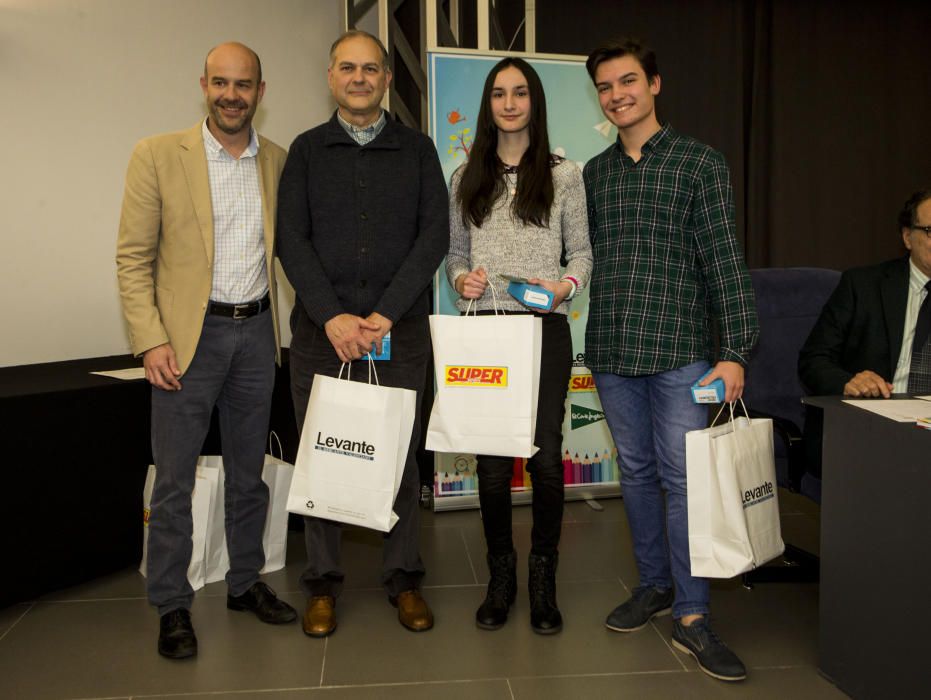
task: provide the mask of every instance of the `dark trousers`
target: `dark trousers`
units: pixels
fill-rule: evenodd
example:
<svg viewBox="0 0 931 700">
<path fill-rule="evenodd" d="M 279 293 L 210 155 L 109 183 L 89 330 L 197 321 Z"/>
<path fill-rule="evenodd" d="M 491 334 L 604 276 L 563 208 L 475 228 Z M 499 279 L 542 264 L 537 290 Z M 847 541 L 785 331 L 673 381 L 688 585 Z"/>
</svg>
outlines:
<svg viewBox="0 0 931 700">
<path fill-rule="evenodd" d="M 384 535 L 382 582 L 390 597 L 419 586 L 424 574 L 424 567 L 419 554 L 419 500 L 420 481 L 416 456 L 417 447 L 420 441 L 420 405 L 425 383 L 427 361 L 431 351 L 428 316 L 421 316 L 399 320 L 391 330 L 391 359 L 376 363 L 380 385 L 410 389 L 417 392 L 417 411 L 401 484 L 393 509 L 400 519 L 390 531 Z M 337 377 L 341 363 L 324 330 L 313 323 L 298 300 L 292 313 L 293 336 L 290 348 L 291 385 L 298 430 L 302 430 L 314 374 Z M 344 575 L 340 562 L 341 523 L 305 516 L 305 536 L 308 564 L 300 579 L 301 588 L 307 596 L 331 595 L 335 597 L 341 592 Z M 368 381 L 368 371 L 352 372 L 352 381 Z"/>
<path fill-rule="evenodd" d="M 535 436 L 535 443 L 540 449 L 526 464 L 531 478 L 533 522 L 531 554 L 549 557 L 556 553 L 560 537 L 564 502 L 564 478 L 561 451 L 565 401 L 572 364 L 571 336 L 566 316 L 561 314 L 540 315 L 543 323 L 540 379 Z M 513 551 L 510 483 L 513 472 L 514 458 L 479 455 L 477 461 L 479 498 L 488 553 L 494 557 Z"/>
<path fill-rule="evenodd" d="M 230 594 L 239 596 L 257 581 L 265 560 L 262 539 L 268 507 L 268 488 L 261 479 L 275 374 L 275 341 L 271 311 L 240 320 L 207 314 L 192 363 L 180 379 L 182 390 L 169 392 L 152 387 L 152 440 L 156 477 L 150 509 L 147 555 L 147 594 L 161 615 L 179 608 L 190 609 L 194 593 L 186 577 L 192 553 L 192 502 L 197 460 L 207 434 L 214 405 L 218 407 L 225 477 L 225 523 L 230 565 L 226 578 Z"/>
</svg>

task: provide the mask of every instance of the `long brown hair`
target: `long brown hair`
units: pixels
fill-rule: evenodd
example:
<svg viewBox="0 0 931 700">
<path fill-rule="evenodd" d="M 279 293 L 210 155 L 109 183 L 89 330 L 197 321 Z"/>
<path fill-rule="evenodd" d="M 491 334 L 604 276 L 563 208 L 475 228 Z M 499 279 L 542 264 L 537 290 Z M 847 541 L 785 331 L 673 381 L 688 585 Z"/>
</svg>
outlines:
<svg viewBox="0 0 931 700">
<path fill-rule="evenodd" d="M 475 138 L 459 184 L 457 200 L 464 223 L 481 227 L 497 200 L 505 192 L 504 167 L 497 155 L 498 132 L 491 109 L 491 95 L 497 74 L 506 68 L 513 66 L 523 74 L 527 82 L 530 100 L 529 145 L 520 162 L 517 177 L 517 193 L 513 203 L 513 212 L 525 225 L 548 226 L 550 210 L 554 199 L 554 189 L 551 168 L 552 163 L 547 129 L 546 100 L 542 84 L 536 71 L 522 58 L 508 57 L 498 62 L 491 70 L 485 81 L 477 122 Z"/>
</svg>

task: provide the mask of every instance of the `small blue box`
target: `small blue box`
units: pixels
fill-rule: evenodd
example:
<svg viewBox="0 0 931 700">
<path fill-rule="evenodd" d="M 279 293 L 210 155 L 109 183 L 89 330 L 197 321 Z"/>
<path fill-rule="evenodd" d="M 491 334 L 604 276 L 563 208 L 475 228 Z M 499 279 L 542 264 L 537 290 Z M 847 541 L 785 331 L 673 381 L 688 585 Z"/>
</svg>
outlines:
<svg viewBox="0 0 931 700">
<path fill-rule="evenodd" d="M 696 383 L 692 385 L 691 389 L 693 402 L 697 404 L 704 404 L 723 403 L 726 393 L 726 386 L 721 378 L 716 379 L 706 386 L 698 386 L 700 382 L 712 372 L 709 369 Z"/>
<path fill-rule="evenodd" d="M 533 285 L 526 282 L 510 281 L 508 287 L 508 293 L 526 306 L 533 308 L 549 310 L 554 299 L 554 294 L 550 291 L 539 285 Z"/>
<path fill-rule="evenodd" d="M 391 360 L 391 334 L 389 330 L 382 339 L 382 352 L 376 355 L 371 352 L 366 354 L 362 359 L 366 360 L 371 359 L 375 361 Z"/>
</svg>

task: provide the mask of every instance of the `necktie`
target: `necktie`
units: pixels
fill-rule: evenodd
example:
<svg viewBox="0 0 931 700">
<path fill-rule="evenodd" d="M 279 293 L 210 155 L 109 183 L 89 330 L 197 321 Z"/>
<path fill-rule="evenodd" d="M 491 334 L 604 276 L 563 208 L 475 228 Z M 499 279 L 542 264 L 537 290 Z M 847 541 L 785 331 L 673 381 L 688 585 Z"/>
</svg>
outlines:
<svg viewBox="0 0 931 700">
<path fill-rule="evenodd" d="M 931 333 L 931 280 L 925 286 L 927 294 L 919 309 L 915 330 L 907 389 L 908 393 L 912 395 L 921 395 L 931 393 L 931 343 L 928 338 Z"/>
</svg>

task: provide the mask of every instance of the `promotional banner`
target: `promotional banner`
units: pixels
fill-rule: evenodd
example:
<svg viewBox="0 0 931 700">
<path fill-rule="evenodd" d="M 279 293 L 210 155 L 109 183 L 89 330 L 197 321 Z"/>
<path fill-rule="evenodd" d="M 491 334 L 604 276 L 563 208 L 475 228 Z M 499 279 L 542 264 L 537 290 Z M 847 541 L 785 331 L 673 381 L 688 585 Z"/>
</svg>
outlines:
<svg viewBox="0 0 931 700">
<path fill-rule="evenodd" d="M 567 499 L 619 494 L 617 456 L 590 373 L 585 366 L 584 335 L 588 312 L 588 290 L 584 289 L 572 300 L 569 318 L 574 357 L 572 375 L 568 386 L 563 434 L 563 460 Z M 447 183 L 454 170 L 464 162 L 470 150 L 484 83 L 489 71 L 503 56 L 474 52 L 438 52 L 428 54 L 428 69 L 430 104 L 430 133 L 436 145 Z M 576 60 L 540 58 L 522 55 L 539 74 L 546 94 L 550 145 L 555 153 L 577 163 L 580 168 L 614 141 L 617 133 L 601 112 L 596 93 L 581 58 Z M 436 453 L 435 498 L 436 509 L 471 507 L 477 504 L 477 483 L 474 454 Z M 436 313 L 459 314 L 454 305 L 456 297 L 441 268 L 435 280 L 434 306 Z M 520 494 L 529 491 L 530 482 L 525 459 L 515 458 L 512 485 L 515 503 L 524 500 Z"/>
</svg>

